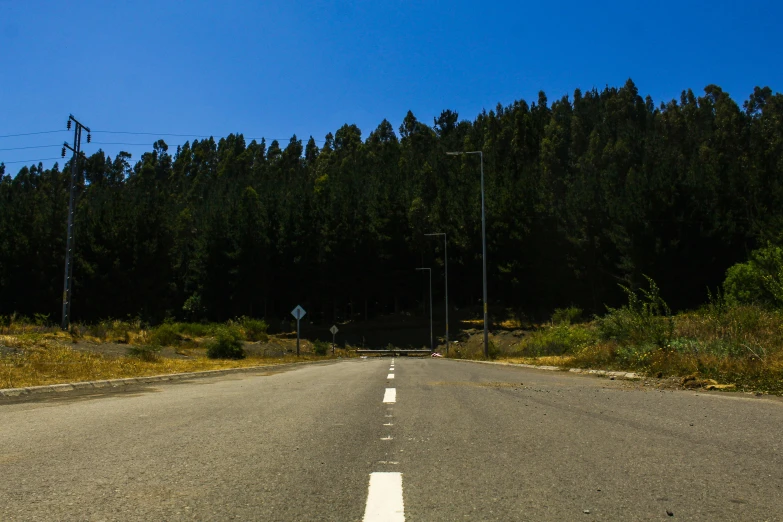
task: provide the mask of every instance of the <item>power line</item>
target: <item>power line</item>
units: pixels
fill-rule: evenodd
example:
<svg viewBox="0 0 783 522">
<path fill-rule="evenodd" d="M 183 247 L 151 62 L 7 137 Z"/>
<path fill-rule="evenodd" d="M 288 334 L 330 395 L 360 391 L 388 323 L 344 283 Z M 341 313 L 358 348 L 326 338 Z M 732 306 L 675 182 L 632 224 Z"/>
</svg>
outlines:
<svg viewBox="0 0 783 522">
<path fill-rule="evenodd" d="M 43 134 L 60 133 L 65 132 L 67 131 L 59 130 L 53 130 L 51 131 L 42 131 L 26 133 L 12 134 L 4 135 L 0 135 L 0 138 L 17 137 L 21 136 L 38 135 Z"/>
<path fill-rule="evenodd" d="M 35 159 L 24 160 L 10 161 L 6 162 L 4 161 L 0 161 L 0 164 L 4 164 L 29 163 L 33 163 L 54 160 L 60 160 L 63 158 L 57 157 L 53 158 L 49 158 Z"/>
<path fill-rule="evenodd" d="M 131 135 L 148 136 L 156 136 L 160 137 L 164 136 L 192 138 L 214 138 L 215 134 L 188 134 L 166 133 L 143 132 L 127 131 L 95 130 L 94 133 Z M 42 131 L 26 133 L 0 135 L 0 138 L 4 138 L 26 136 L 46 134 L 68 132 L 60 130 L 55 130 L 51 131 Z M 291 138 L 278 138 L 256 137 L 245 137 L 246 140 L 254 140 L 258 141 L 263 139 L 273 141 L 284 142 Z M 315 139 L 314 142 L 325 143 L 325 140 Z M 0 149 L 1 150 L 16 150 L 14 149 Z M 301 142 L 306 140 L 300 138 Z M 137 145 L 128 143 L 127 145 Z M 104 143 L 107 144 L 116 144 L 114 143 Z M 115 143 L 118 144 L 125 144 L 127 143 Z"/>
<path fill-rule="evenodd" d="M 93 141 L 92 144 L 99 145 L 118 145 L 137 146 L 141 146 L 152 147 L 152 144 L 148 143 L 138 143 L 116 142 L 99 142 Z"/>
<path fill-rule="evenodd" d="M 162 136 L 183 137 L 208 138 L 214 138 L 215 134 L 187 134 L 165 133 L 139 132 L 123 131 L 95 130 L 94 133 L 114 134 L 137 135 Z M 248 137 L 242 136 L 247 140 L 259 140 L 263 139 L 266 140 L 283 141 L 291 139 L 289 138 L 279 138 L 257 137 Z M 324 143 L 325 140 L 314 139 L 314 141 Z M 125 143 L 116 143 L 120 145 Z"/>
<path fill-rule="evenodd" d="M 121 131 L 97 130 L 94 133 L 115 134 L 138 135 L 163 136 L 186 137 L 211 137 L 210 135 L 200 134 L 184 134 L 162 133 L 141 132 Z"/>
<path fill-rule="evenodd" d="M 29 146 L 22 147 L 6 148 L 0 148 L 0 151 L 7 151 L 20 150 L 29 149 L 48 148 L 61 147 L 61 144 L 53 144 L 55 145 L 51 145 Z"/>
</svg>

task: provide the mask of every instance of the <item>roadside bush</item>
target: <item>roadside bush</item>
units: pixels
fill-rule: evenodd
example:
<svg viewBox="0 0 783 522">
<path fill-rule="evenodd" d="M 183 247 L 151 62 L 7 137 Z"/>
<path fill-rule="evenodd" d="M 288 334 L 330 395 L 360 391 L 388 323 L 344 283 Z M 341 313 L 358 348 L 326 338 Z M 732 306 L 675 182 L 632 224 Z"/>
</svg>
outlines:
<svg viewBox="0 0 783 522">
<path fill-rule="evenodd" d="M 48 314 L 34 313 L 34 325 L 41 327 L 49 327 L 53 324 Z"/>
<path fill-rule="evenodd" d="M 214 332 L 214 339 L 207 344 L 207 357 L 215 359 L 241 359 L 245 357 L 244 350 L 242 344 L 242 332 L 235 326 L 218 326 Z"/>
<path fill-rule="evenodd" d="M 313 344 L 313 350 L 316 355 L 322 356 L 327 355 L 331 344 L 323 341 L 316 340 Z"/>
<path fill-rule="evenodd" d="M 618 309 L 607 307 L 608 313 L 597 321 L 598 331 L 602 340 L 614 340 L 618 342 L 639 345 L 650 343 L 665 349 L 674 335 L 674 323 L 669 307 L 660 295 L 660 290 L 654 281 L 645 275 L 649 285 L 649 290 L 641 288 L 638 292 L 621 285 L 628 297 L 628 304 Z"/>
<path fill-rule="evenodd" d="M 768 302 L 770 297 L 765 290 L 763 282 L 763 273 L 756 267 L 750 263 L 739 263 L 730 267 L 727 271 L 723 286 L 727 301 L 732 304 L 743 304 Z"/>
<path fill-rule="evenodd" d="M 147 337 L 147 343 L 156 346 L 173 346 L 179 343 L 180 337 L 175 329 L 174 325 L 170 323 L 164 323 L 153 329 L 149 333 Z"/>
<path fill-rule="evenodd" d="M 556 325 L 564 324 L 569 325 L 578 322 L 581 318 L 583 310 L 574 306 L 566 308 L 556 308 L 551 319 L 552 323 Z"/>
<path fill-rule="evenodd" d="M 254 342 L 260 341 L 265 343 L 269 338 L 267 334 L 268 325 L 265 321 L 248 317 L 242 317 L 238 321 L 244 331 L 246 340 Z"/>
<path fill-rule="evenodd" d="M 523 339 L 517 347 L 520 355 L 533 357 L 562 355 L 575 352 L 596 341 L 596 334 L 592 329 L 582 326 L 569 326 L 565 324 L 560 324 L 535 331 Z"/>
<path fill-rule="evenodd" d="M 620 367 L 632 369 L 646 369 L 652 364 L 655 353 L 662 349 L 654 344 L 647 343 L 639 346 L 617 346 L 614 350 L 614 357 L 615 361 L 620 363 Z"/>
<path fill-rule="evenodd" d="M 178 333 L 194 338 L 199 337 L 205 337 L 211 335 L 214 330 L 214 325 L 202 323 L 175 323 L 173 326 Z"/>
<path fill-rule="evenodd" d="M 501 353 L 499 346 L 490 338 L 488 346 L 488 351 L 487 349 L 489 359 L 493 360 L 498 358 Z"/>
<path fill-rule="evenodd" d="M 161 346 L 147 345 L 142 345 L 138 346 L 132 346 L 127 349 L 127 356 L 134 357 L 146 362 L 157 362 L 160 358 L 159 354 L 161 350 Z"/>
<path fill-rule="evenodd" d="M 734 265 L 727 270 L 726 278 L 723 285 L 726 301 L 729 305 L 748 304 L 763 304 L 777 306 L 783 306 L 783 249 L 768 243 L 767 247 L 753 251 L 748 261 Z"/>
</svg>

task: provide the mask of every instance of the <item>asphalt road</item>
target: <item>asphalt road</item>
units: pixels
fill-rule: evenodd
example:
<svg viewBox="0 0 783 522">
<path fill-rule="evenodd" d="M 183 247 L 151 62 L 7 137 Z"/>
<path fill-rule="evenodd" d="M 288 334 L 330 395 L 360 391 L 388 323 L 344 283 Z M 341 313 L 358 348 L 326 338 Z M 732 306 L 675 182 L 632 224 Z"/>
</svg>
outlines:
<svg viewBox="0 0 783 522">
<path fill-rule="evenodd" d="M 91 395 L 66 394 L 30 402 L 0 402 L 0 520 L 340 520 L 403 520 L 415 521 L 500 520 L 783 520 L 783 400 L 732 393 L 653 390 L 643 385 L 571 374 L 451 361 L 400 357 L 356 360 L 298 367 L 275 373 L 237 375 Z"/>
</svg>

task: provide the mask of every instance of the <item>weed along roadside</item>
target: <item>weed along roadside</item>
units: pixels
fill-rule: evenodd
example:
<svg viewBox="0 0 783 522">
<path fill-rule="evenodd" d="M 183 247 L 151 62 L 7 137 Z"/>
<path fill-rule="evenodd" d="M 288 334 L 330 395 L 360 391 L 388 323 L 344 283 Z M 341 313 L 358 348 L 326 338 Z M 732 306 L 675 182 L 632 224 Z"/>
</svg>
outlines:
<svg viewBox="0 0 783 522">
<path fill-rule="evenodd" d="M 337 349 L 334 355 L 328 354 L 319 343 L 301 342 L 301 357 L 295 357 L 293 341 L 282 336 L 271 336 L 266 333 L 266 323 L 259 320 L 242 318 L 222 324 L 180 323 L 166 323 L 154 328 L 144 328 L 138 322 L 108 321 L 94 325 L 73 325 L 68 333 L 56 328 L 24 321 L 15 321 L 0 329 L 0 389 L 15 389 L 52 385 L 219 371 L 237 371 L 298 362 L 308 362 L 351 357 L 351 350 Z"/>
<path fill-rule="evenodd" d="M 697 310 L 672 314 L 653 281 L 648 279 L 648 287 L 633 291 L 625 288 L 629 303 L 619 308 L 609 308 L 604 316 L 584 321 L 578 308 L 558 309 L 549 323 L 510 331 L 497 328 L 490 340 L 491 359 L 501 362 L 557 368 L 571 371 L 618 378 L 619 374 L 632 373 L 680 387 L 761 392 L 783 395 L 783 313 L 776 309 L 756 304 L 730 303 L 720 296 L 712 296 L 708 304 Z M 462 359 L 484 359 L 478 332 L 457 343 L 449 356 Z"/>
</svg>

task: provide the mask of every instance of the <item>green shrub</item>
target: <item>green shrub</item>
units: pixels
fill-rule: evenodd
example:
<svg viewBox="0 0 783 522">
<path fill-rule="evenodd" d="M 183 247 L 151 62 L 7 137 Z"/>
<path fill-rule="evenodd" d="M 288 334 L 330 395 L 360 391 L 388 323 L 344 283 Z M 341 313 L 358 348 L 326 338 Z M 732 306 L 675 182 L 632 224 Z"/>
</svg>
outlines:
<svg viewBox="0 0 783 522">
<path fill-rule="evenodd" d="M 727 302 L 732 305 L 744 304 L 761 303 L 768 302 L 770 297 L 767 293 L 763 284 L 764 276 L 763 272 L 749 262 L 736 264 L 730 267 L 727 271 L 723 286 Z"/>
<path fill-rule="evenodd" d="M 200 323 L 174 323 L 173 328 L 182 335 L 186 335 L 193 338 L 198 337 L 205 337 L 213 334 L 215 326 L 210 324 Z"/>
<path fill-rule="evenodd" d="M 242 344 L 242 334 L 239 328 L 235 326 L 220 326 L 214 329 L 214 339 L 207 344 L 207 357 L 215 359 L 241 359 L 245 357 L 244 350 Z"/>
<path fill-rule="evenodd" d="M 516 347 L 521 355 L 534 357 L 545 356 L 562 355 L 575 352 L 596 341 L 596 336 L 593 330 L 583 326 L 570 326 L 562 324 L 535 331 L 523 339 L 523 341 Z"/>
<path fill-rule="evenodd" d="M 34 325 L 41 327 L 46 327 L 51 326 L 51 322 L 49 314 L 34 313 Z"/>
<path fill-rule="evenodd" d="M 155 362 L 160 359 L 159 355 L 161 348 L 160 346 L 150 345 L 142 345 L 140 346 L 133 346 L 128 348 L 127 351 L 128 356 L 138 358 L 147 362 Z"/>
<path fill-rule="evenodd" d="M 206 312 L 206 308 L 202 303 L 201 295 L 196 291 L 195 293 L 188 297 L 183 305 L 182 309 L 185 314 L 187 319 L 191 321 L 203 318 Z"/>
<path fill-rule="evenodd" d="M 238 321 L 241 325 L 245 333 L 246 340 L 254 342 L 258 341 L 265 342 L 269 339 L 267 332 L 268 326 L 266 322 L 262 320 L 247 317 L 243 317 Z"/>
<path fill-rule="evenodd" d="M 557 325 L 564 324 L 569 325 L 578 322 L 581 318 L 583 310 L 574 306 L 566 308 L 556 308 L 551 319 L 553 324 Z"/>
<path fill-rule="evenodd" d="M 328 352 L 330 347 L 330 343 L 322 341 L 316 340 L 313 344 L 313 350 L 316 355 L 325 356 Z"/>
<path fill-rule="evenodd" d="M 147 343 L 156 346 L 174 346 L 180 341 L 180 337 L 172 323 L 164 323 L 153 329 L 149 334 Z"/>
<path fill-rule="evenodd" d="M 489 341 L 487 353 L 488 353 L 488 358 L 492 360 L 497 359 L 500 355 L 501 352 L 499 347 L 494 341 L 490 339 Z"/>
<path fill-rule="evenodd" d="M 621 364 L 621 367 L 635 369 L 644 369 L 652 365 L 654 353 L 661 348 L 653 344 L 647 343 L 639 346 L 617 346 L 614 351 L 615 360 Z"/>
<path fill-rule="evenodd" d="M 751 253 L 750 258 L 747 262 L 734 265 L 728 269 L 723 287 L 726 300 L 729 305 L 748 304 L 762 304 L 778 306 L 783 306 L 783 249 L 768 243 L 767 247 L 756 250 Z"/>
<path fill-rule="evenodd" d="M 607 307 L 608 312 L 606 316 L 598 319 L 597 324 L 600 337 L 605 340 L 613 340 L 623 343 L 639 345 L 650 343 L 665 349 L 674 335 L 674 323 L 669 307 L 660 295 L 660 290 L 652 279 L 646 276 L 649 286 L 649 290 L 639 288 L 638 292 L 621 285 L 628 297 L 628 304 L 618 309 Z"/>
</svg>

